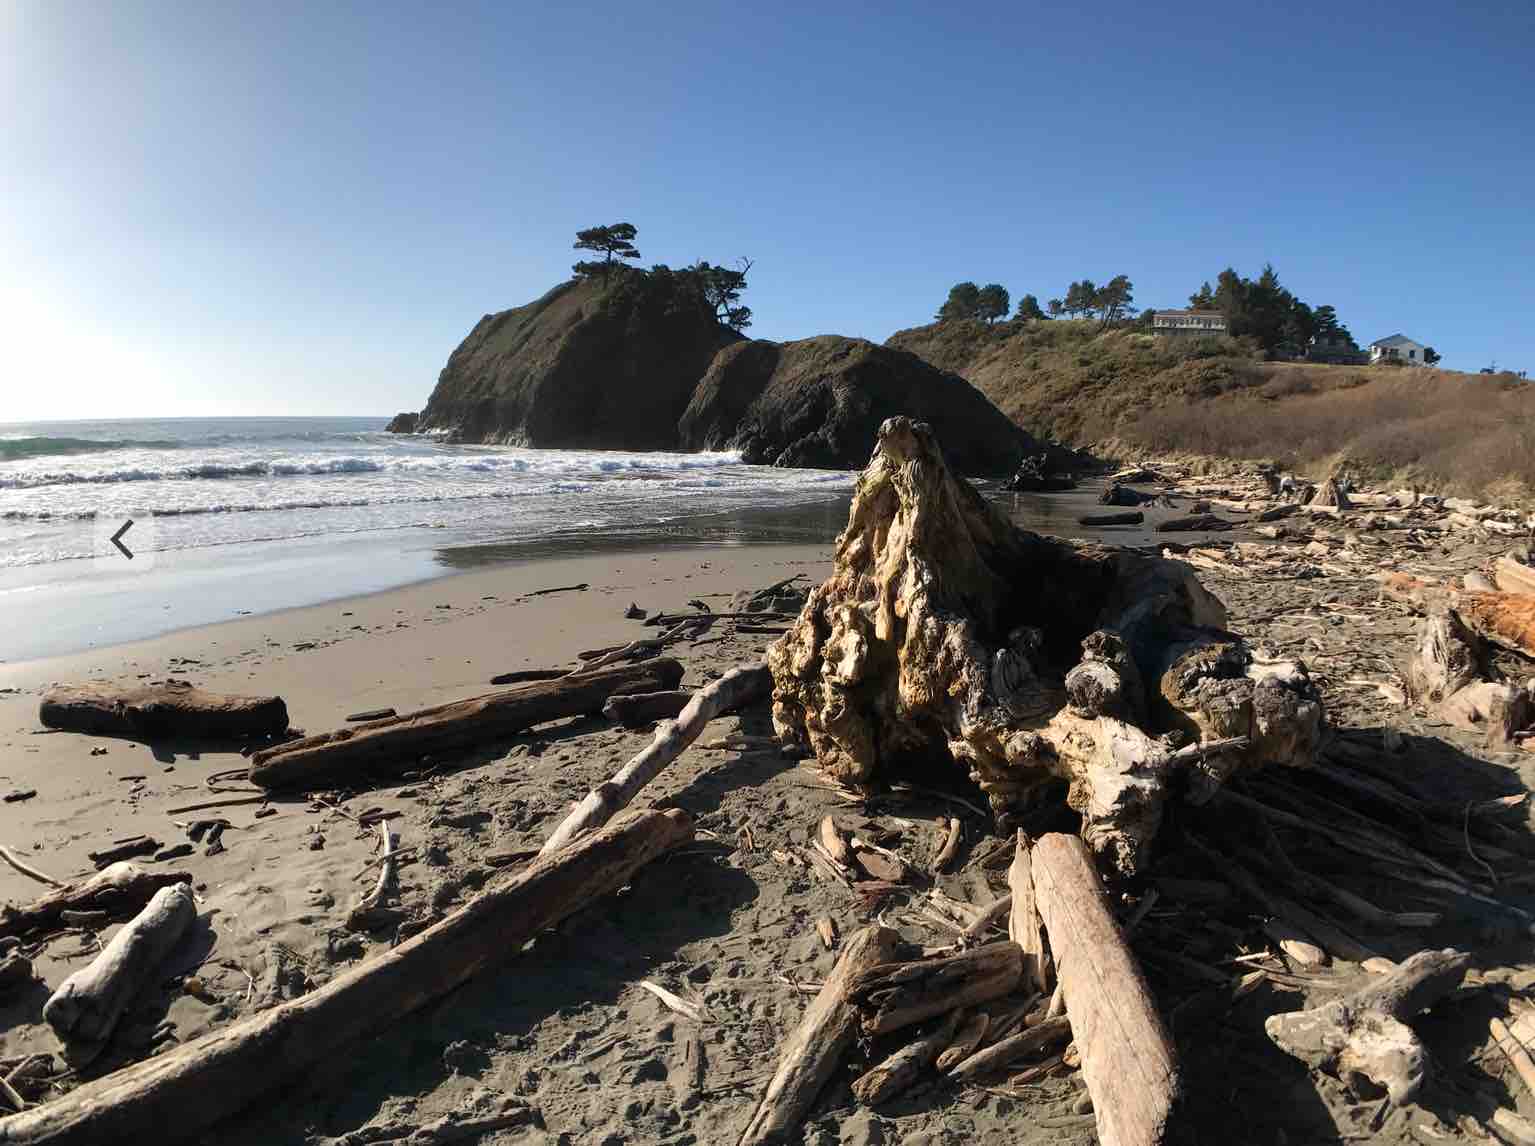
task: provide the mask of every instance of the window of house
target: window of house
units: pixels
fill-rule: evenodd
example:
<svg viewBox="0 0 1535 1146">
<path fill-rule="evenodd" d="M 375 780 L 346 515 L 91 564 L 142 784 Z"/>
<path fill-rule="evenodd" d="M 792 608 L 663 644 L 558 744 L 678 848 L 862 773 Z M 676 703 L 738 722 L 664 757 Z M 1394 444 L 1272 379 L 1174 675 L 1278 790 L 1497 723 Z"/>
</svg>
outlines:
<svg viewBox="0 0 1535 1146">
<path fill-rule="evenodd" d="M 1413 349 L 1409 349 L 1408 354 L 1409 359 L 1416 359 L 1416 351 Z"/>
</svg>

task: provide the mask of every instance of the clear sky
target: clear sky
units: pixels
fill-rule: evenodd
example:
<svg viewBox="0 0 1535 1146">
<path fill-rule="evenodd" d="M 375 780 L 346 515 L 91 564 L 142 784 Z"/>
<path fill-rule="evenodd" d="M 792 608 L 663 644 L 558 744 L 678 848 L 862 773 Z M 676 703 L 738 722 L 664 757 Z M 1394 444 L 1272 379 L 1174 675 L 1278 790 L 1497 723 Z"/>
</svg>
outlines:
<svg viewBox="0 0 1535 1146">
<path fill-rule="evenodd" d="M 421 407 L 450 351 L 483 313 L 530 301 L 569 273 L 575 229 L 618 219 L 636 223 L 645 264 L 753 258 L 754 335 L 783 339 L 836 331 L 875 339 L 928 320 L 953 282 L 968 278 L 1050 298 L 1074 278 L 1131 275 L 1137 306 L 1174 306 L 1228 263 L 1253 276 L 1267 259 L 1307 302 L 1333 304 L 1361 342 L 1400 331 L 1439 348 L 1448 366 L 1535 368 L 1535 3 L 1438 0 L 945 5 L 924 3 L 466 3 L 0 0 L 0 419 L 225 414 L 384 414 Z"/>
</svg>

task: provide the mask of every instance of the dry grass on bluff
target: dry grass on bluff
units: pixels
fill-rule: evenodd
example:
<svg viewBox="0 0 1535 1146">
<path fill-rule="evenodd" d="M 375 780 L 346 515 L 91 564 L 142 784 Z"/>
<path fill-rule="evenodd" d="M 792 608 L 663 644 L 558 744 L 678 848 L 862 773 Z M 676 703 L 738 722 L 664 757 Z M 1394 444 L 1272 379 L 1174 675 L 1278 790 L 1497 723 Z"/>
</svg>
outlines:
<svg viewBox="0 0 1535 1146">
<path fill-rule="evenodd" d="M 1012 419 L 1033 433 L 1077 444 L 1113 445 L 1114 449 L 1277 461 L 1289 468 L 1320 474 L 1340 462 L 1362 476 L 1473 496 L 1515 497 L 1535 491 L 1535 387 L 1504 375 L 1490 377 L 1424 368 L 1352 367 L 1263 362 L 1251 348 L 1231 338 L 1166 339 L 1131 329 L 1099 330 L 1093 321 L 1058 321 L 988 326 L 978 322 L 950 322 L 898 332 L 889 342 L 969 379 Z"/>
</svg>

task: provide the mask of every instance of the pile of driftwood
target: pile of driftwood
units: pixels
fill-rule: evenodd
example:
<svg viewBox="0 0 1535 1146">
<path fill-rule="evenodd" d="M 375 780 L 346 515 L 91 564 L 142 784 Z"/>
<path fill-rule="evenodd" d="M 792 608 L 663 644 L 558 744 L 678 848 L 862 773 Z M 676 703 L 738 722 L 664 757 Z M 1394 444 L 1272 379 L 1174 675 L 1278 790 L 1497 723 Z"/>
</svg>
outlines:
<svg viewBox="0 0 1535 1146">
<path fill-rule="evenodd" d="M 772 629 L 796 587 L 782 582 L 716 613 L 698 601 L 691 613 L 640 618 L 662 634 L 602 650 L 501 692 L 266 744 L 252 754 L 248 778 L 265 792 L 357 787 L 551 720 L 602 713 L 634 725 L 661 719 L 649 744 L 569 810 L 530 864 L 321 988 L 36 1105 L 0 1090 L 18 1112 L 0 1122 L 0 1143 L 193 1138 L 255 1098 L 497 964 L 540 930 L 625 884 L 644 864 L 693 837 L 686 814 L 625 809 L 719 715 L 768 699 L 783 746 L 808 751 L 834 782 L 861 802 L 918 772 L 941 786 L 977 782 L 1006 841 L 1006 891 L 986 905 L 927 898 L 954 920 L 946 945 L 922 949 L 870 914 L 923 881 L 917 866 L 870 822 L 822 818 L 802 856 L 822 877 L 848 886 L 859 925 L 817 924 L 837 963 L 786 1042 L 741 1143 L 791 1140 L 835 1075 L 858 1058 L 853 1097 L 876 1107 L 920 1085 L 988 1086 L 1003 1094 L 1046 1077 L 1079 1073 L 1087 1094 L 1077 1108 L 1107 1146 L 1166 1142 L 1190 1086 L 1168 1030 L 1218 1014 L 1258 987 L 1325 989 L 1331 998 L 1272 1016 L 1265 1029 L 1276 1045 L 1355 1091 L 1401 1105 L 1420 1095 L 1434 1068 L 1412 1022 L 1461 984 L 1468 955 L 1414 941 L 1451 911 L 1480 913 L 1528 930 L 1535 920 L 1499 895 L 1500 879 L 1535 856 L 1527 836 L 1506 821 L 1518 800 L 1446 804 L 1382 761 L 1377 745 L 1325 729 L 1320 699 L 1303 663 L 1263 659 L 1227 628 L 1224 609 L 1195 579 L 1192 562 L 1042 538 L 1017 529 L 949 470 L 927 426 L 892 418 L 858 487 L 830 578 L 813 588 L 765 664 L 741 666 L 692 694 L 678 691 L 683 667 L 660 653 L 723 622 Z M 187 879 L 121 864 L 0 918 L 0 939 L 37 940 L 82 914 L 129 921 L 92 963 L 57 989 L 43 1010 L 76 1063 L 90 1060 L 196 914 Z M 56 693 L 44 702 L 50 725 L 162 736 L 183 720 L 211 735 L 273 739 L 287 731 L 280 699 L 215 697 L 176 683 L 133 694 Z M 1466 634 L 1509 636 L 1485 590 L 1448 597 L 1425 631 L 1424 684 L 1443 703 L 1499 671 Z M 389 920 L 399 839 L 382 819 L 378 882 L 348 913 L 360 928 Z M 1524 1015 L 1492 1028 L 1497 1048 L 1535 1082 Z M 948 871 L 961 853 L 962 821 L 950 816 L 929 870 Z M 1152 994 L 1141 960 L 1179 987 Z M 1234 942 L 1258 934 L 1260 947 L 1231 960 Z M 18 1063 L 9 1078 L 31 1079 L 35 1066 Z"/>
</svg>

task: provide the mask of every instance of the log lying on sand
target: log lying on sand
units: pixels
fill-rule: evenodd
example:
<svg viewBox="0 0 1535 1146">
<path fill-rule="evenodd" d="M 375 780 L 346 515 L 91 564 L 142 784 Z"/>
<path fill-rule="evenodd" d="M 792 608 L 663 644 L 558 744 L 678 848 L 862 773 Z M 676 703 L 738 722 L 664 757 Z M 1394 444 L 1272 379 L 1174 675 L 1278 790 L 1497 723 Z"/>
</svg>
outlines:
<svg viewBox="0 0 1535 1146">
<path fill-rule="evenodd" d="M 644 786 L 697 739 L 709 722 L 719 715 L 768 696 L 772 680 L 766 665 L 739 666 L 694 694 L 675 721 L 663 722 L 651 743 L 627 763 L 616 775 L 596 788 L 578 803 L 547 839 L 539 855 L 549 855 L 582 833 L 597 829 L 631 801 Z"/>
<path fill-rule="evenodd" d="M 614 696 L 605 703 L 602 710 L 604 716 L 630 728 L 641 727 L 652 722 L 678 715 L 693 696 L 688 691 L 666 691 Z"/>
<path fill-rule="evenodd" d="M 1270 1016 L 1264 1026 L 1274 1044 L 1312 1067 L 1336 1075 L 1359 1097 L 1377 1097 L 1382 1087 L 1396 1106 L 1412 1101 L 1425 1081 L 1430 1058 L 1406 1020 L 1432 1005 L 1460 985 L 1470 958 L 1468 954 L 1448 949 L 1416 953 L 1390 974 L 1376 978 L 1355 993 L 1311 1009 Z"/>
<path fill-rule="evenodd" d="M 197 915 L 190 884 L 180 883 L 160 889 L 138 915 L 123 927 L 89 965 L 69 976 L 44 1004 L 43 1016 L 64 1045 L 65 1058 L 77 1068 L 94 1060 L 104 1048 L 122 1014 L 150 981 Z"/>
<path fill-rule="evenodd" d="M 1009 994 L 1018 986 L 1023 972 L 1023 952 L 1017 943 L 1005 941 L 974 948 L 951 957 L 881 964 L 859 974 L 848 994 L 860 1011 L 862 1031 L 870 1035 L 884 1034 L 960 1008 L 967 1007 Z"/>
<path fill-rule="evenodd" d="M 1039 910 L 1045 923 L 1074 1038 L 1081 1055 L 1082 1069 L 1096 1116 L 1099 1139 L 1103 1146 L 1153 1146 L 1162 1142 L 1181 1086 L 1175 1053 L 1136 960 L 1106 904 L 1104 890 L 1087 848 L 1077 837 L 1051 833 L 1040 838 L 1030 854 Z"/>
<path fill-rule="evenodd" d="M 1236 523 L 1211 514 L 1206 513 L 1167 519 L 1157 524 L 1156 533 L 1185 532 L 1227 531 L 1235 528 Z"/>
<path fill-rule="evenodd" d="M 250 781 L 264 788 L 306 790 L 356 779 L 361 775 L 409 767 L 421 756 L 469 749 L 497 736 L 511 735 L 543 722 L 599 712 L 609 697 L 621 692 L 643 692 L 674 688 L 680 682 L 684 667 L 673 659 L 656 659 L 636 665 L 614 667 L 458 701 L 362 725 L 286 742 L 253 754 Z"/>
<path fill-rule="evenodd" d="M 870 1069 L 851 1084 L 852 1091 L 861 1102 L 872 1106 L 888 1101 L 910 1087 L 950 1044 L 956 1034 L 963 1012 L 955 1009 L 932 1030 Z"/>
<path fill-rule="evenodd" d="M 322 1061 L 333 1060 L 342 1048 L 454 990 L 480 972 L 503 961 L 532 935 L 625 885 L 642 865 L 693 837 L 691 822 L 682 811 L 637 813 L 581 839 L 555 856 L 540 859 L 515 877 L 495 883 L 434 926 L 359 965 L 312 992 L 211 1032 L 158 1056 L 97 1079 L 40 1106 L 0 1120 L 0 1143 L 82 1146 L 106 1142 L 178 1142 L 196 1139 L 210 1126 Z"/>
<path fill-rule="evenodd" d="M 858 1032 L 857 1014 L 848 995 L 852 983 L 863 971 L 891 960 L 901 944 L 898 933 L 888 928 L 871 924 L 846 941 L 836 965 L 781 1052 L 778 1065 L 752 1119 L 739 1140 L 739 1146 L 758 1146 L 791 1140 L 822 1088 L 839 1066 L 845 1052 L 854 1043 Z"/>
<path fill-rule="evenodd" d="M 193 877 L 187 872 L 147 870 L 133 863 L 124 861 L 113 864 L 85 880 L 50 891 L 27 905 L 16 907 L 8 904 L 0 908 L 0 938 L 46 932 L 60 926 L 62 912 L 107 912 L 111 918 L 121 918 L 138 911 L 161 889 L 178 884 L 189 884 Z"/>
<path fill-rule="evenodd" d="M 57 687 L 46 693 L 39 706 L 39 719 L 46 727 L 75 732 L 151 739 L 175 736 L 224 739 L 282 734 L 288 727 L 288 712 L 282 697 L 251 697 L 204 692 L 187 682 L 167 681 L 159 684 L 122 688 L 102 683 Z"/>
<path fill-rule="evenodd" d="M 1068 803 L 1083 815 L 1085 835 L 1107 868 L 1133 873 L 1158 828 L 1173 775 L 1186 772 L 1192 797 L 1207 800 L 1234 771 L 1276 764 L 1310 765 L 1321 737 L 1319 696 L 1300 664 L 1259 664 L 1241 639 L 1225 630 L 1225 608 L 1201 587 L 1189 565 L 1118 549 L 1048 538 L 1021 530 L 948 468 L 928 426 L 896 417 L 883 424 L 872 460 L 861 476 L 829 578 L 813 590 L 792 629 L 767 652 L 774 679 L 774 723 L 782 736 L 810 747 L 822 768 L 843 784 L 862 785 L 904 760 L 954 759 L 981 785 L 1004 827 L 1054 777 L 1069 780 Z M 1216 743 L 1176 757 L 1172 736 Z"/>
<path fill-rule="evenodd" d="M 1095 527 L 1125 525 L 1138 525 L 1144 523 L 1144 513 L 1140 511 L 1126 511 L 1128 512 L 1089 515 L 1085 515 L 1078 518 L 1078 524 L 1084 526 Z"/>
</svg>

